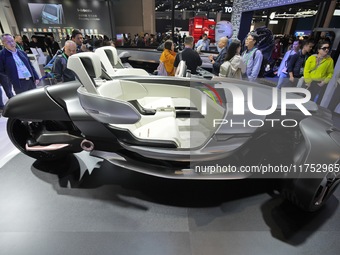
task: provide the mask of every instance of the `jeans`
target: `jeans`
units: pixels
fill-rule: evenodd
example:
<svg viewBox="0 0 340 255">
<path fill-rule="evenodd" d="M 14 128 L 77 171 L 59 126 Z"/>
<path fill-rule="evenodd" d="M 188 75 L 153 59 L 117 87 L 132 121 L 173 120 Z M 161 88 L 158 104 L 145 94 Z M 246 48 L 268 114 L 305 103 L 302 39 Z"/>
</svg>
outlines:
<svg viewBox="0 0 340 255">
<path fill-rule="evenodd" d="M 289 77 L 287 73 L 280 72 L 282 73 L 279 75 L 279 78 L 277 86 L 278 89 L 281 89 L 282 85 L 286 78 L 287 80 L 288 78 Z"/>
<path fill-rule="evenodd" d="M 320 104 L 321 101 L 325 90 L 326 90 L 327 84 L 321 87 L 317 84 L 321 82 L 319 81 L 312 81 L 308 90 L 310 91 L 311 95 L 311 101 L 313 101 L 318 104 Z"/>
</svg>

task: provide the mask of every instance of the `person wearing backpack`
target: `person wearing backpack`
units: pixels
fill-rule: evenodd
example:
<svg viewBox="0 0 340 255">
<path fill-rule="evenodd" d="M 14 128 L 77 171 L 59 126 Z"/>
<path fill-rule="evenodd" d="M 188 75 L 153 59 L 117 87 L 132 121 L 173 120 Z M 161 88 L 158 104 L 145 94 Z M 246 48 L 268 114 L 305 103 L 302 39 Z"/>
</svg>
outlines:
<svg viewBox="0 0 340 255">
<path fill-rule="evenodd" d="M 260 72 L 263 58 L 262 51 L 258 50 L 256 46 L 258 41 L 258 35 L 255 33 L 249 33 L 245 41 L 246 51 L 243 52 L 242 56 L 243 62 L 244 62 L 246 66 L 246 70 L 245 74 L 246 78 L 250 81 L 256 81 Z"/>
<path fill-rule="evenodd" d="M 169 76 L 174 76 L 175 73 L 174 64 L 176 56 L 176 54 L 174 50 L 174 44 L 172 40 L 166 40 L 164 44 L 164 49 L 160 57 L 160 65 L 158 69 L 158 75 Z M 164 68 L 160 66 L 162 66 L 163 64 Z M 163 71 L 160 70 L 163 69 Z"/>
<path fill-rule="evenodd" d="M 328 83 L 331 79 L 333 75 L 334 71 L 334 62 L 332 58 L 328 55 L 330 48 L 329 42 L 321 40 L 323 41 L 319 41 L 317 48 L 318 53 L 310 56 L 307 60 L 305 64 L 304 71 L 304 78 L 306 85 L 308 89 L 311 93 L 311 100 L 320 103 L 324 92 L 325 92 Z"/>
<path fill-rule="evenodd" d="M 77 46 L 75 42 L 71 40 L 69 40 L 65 42 L 64 51 L 63 53 L 57 56 L 53 64 L 52 70 L 52 74 L 54 75 L 56 82 L 57 83 L 62 82 L 66 82 L 75 80 L 75 76 L 74 72 L 67 68 L 67 63 L 68 59 L 71 55 L 75 54 L 77 50 Z"/>
<path fill-rule="evenodd" d="M 175 70 L 176 73 L 176 69 L 179 65 L 179 64 L 182 60 L 186 62 L 187 71 L 188 70 L 190 70 L 191 74 L 197 74 L 197 67 L 202 65 L 202 60 L 198 53 L 194 50 L 193 51 L 194 38 L 191 36 L 187 36 L 184 41 L 184 43 L 185 47 L 181 53 L 177 54 L 174 64 Z"/>
<path fill-rule="evenodd" d="M 246 70 L 246 66 L 242 59 L 240 55 L 241 47 L 241 43 L 238 39 L 234 39 L 228 47 L 224 63 L 221 65 L 219 75 L 221 77 L 227 77 L 231 78 L 242 79 L 242 75 Z"/>
</svg>

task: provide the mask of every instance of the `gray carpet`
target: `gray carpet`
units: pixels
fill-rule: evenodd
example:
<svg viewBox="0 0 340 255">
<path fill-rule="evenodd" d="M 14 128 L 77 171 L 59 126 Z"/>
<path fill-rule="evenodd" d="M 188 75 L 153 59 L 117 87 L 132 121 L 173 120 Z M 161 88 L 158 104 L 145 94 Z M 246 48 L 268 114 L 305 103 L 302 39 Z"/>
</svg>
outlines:
<svg viewBox="0 0 340 255">
<path fill-rule="evenodd" d="M 340 211 L 339 206 L 340 190 L 338 189 L 323 209 L 315 213 L 303 213 L 287 202 L 278 197 L 269 194 L 270 180 L 220 181 L 180 181 L 155 178 L 127 171 L 90 157 L 85 153 L 78 154 L 56 164 L 41 163 L 18 152 L 9 141 L 6 132 L 6 119 L 0 117 L 0 254 L 9 255 L 63 255 L 68 254 L 77 255 L 110 254 L 184 255 L 191 254 L 204 255 L 209 254 L 220 255 L 262 255 L 313 254 L 338 255 L 340 248 Z M 335 114 L 334 121 L 340 128 L 340 116 Z"/>
<path fill-rule="evenodd" d="M 334 255 L 339 254 L 340 220 L 339 206 L 340 190 L 336 191 L 323 209 L 315 213 L 303 213 L 289 203 L 267 192 L 271 180 L 215 181 L 183 181 L 162 179 L 143 175 L 117 168 L 105 162 L 100 162 L 84 153 L 80 153 L 62 162 L 50 164 L 40 162 L 19 154 L 0 169 L 0 254 L 22 255 L 55 254 L 158 254 L 180 255 L 185 254 L 229 254 L 252 255 L 321 254 Z"/>
</svg>

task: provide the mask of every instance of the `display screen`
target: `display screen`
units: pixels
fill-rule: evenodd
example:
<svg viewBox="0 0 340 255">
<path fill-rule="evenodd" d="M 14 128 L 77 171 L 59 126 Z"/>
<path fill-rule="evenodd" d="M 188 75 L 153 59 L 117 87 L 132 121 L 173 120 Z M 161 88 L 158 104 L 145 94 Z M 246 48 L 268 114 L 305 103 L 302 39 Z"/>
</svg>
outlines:
<svg viewBox="0 0 340 255">
<path fill-rule="evenodd" d="M 57 16 L 58 15 L 57 8 L 56 9 L 53 5 L 47 4 L 46 4 L 44 8 L 44 12 L 45 12 L 53 16 Z"/>
<path fill-rule="evenodd" d="M 99 0 L 71 0 L 30 0 L 26 1 L 22 0 L 11 0 L 10 2 L 20 31 L 27 31 L 27 33 L 47 33 L 52 31 L 57 40 L 60 38 L 66 38 L 67 35 L 70 35 L 73 29 L 79 29 L 84 34 L 92 35 L 95 34 L 99 34 L 112 35 L 111 32 L 109 10 L 107 7 L 107 1 Z M 28 34 L 29 37 L 33 35 Z M 24 4 L 21 2 L 27 2 Z"/>
<path fill-rule="evenodd" d="M 29 10 L 34 24 L 63 24 L 65 23 L 63 7 L 62 4 L 54 4 L 34 3 L 28 3 Z"/>
<path fill-rule="evenodd" d="M 122 34 L 116 34 L 116 39 L 119 40 L 123 40 L 124 39 L 124 35 Z"/>
<path fill-rule="evenodd" d="M 300 31 L 295 31 L 294 35 L 297 36 L 303 36 L 310 35 L 312 31 L 310 30 L 298 30 Z"/>
</svg>

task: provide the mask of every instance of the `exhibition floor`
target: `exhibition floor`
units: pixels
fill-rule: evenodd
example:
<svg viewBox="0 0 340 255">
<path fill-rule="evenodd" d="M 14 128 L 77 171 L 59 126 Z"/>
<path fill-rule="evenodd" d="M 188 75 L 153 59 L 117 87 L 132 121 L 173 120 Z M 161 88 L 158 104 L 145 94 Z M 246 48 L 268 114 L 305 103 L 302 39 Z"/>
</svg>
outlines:
<svg viewBox="0 0 340 255">
<path fill-rule="evenodd" d="M 269 180 L 217 181 L 190 181 L 168 180 L 143 175 L 113 167 L 106 163 L 97 164 L 84 154 L 77 155 L 57 164 L 43 164 L 20 153 L 0 169 L 0 254 L 22 255 L 71 254 L 143 254 L 154 255 L 209 254 L 254 255 L 321 254 L 334 255 L 339 254 L 340 220 L 340 211 L 339 207 L 340 189 L 336 191 L 323 209 L 315 213 L 303 213 L 290 204 L 277 197 L 269 195 L 265 187 L 269 184 Z M 94 167 L 92 173 L 85 170 Z"/>
<path fill-rule="evenodd" d="M 163 179 L 144 175 L 118 168 L 94 158 L 83 152 L 56 163 L 45 163 L 32 159 L 17 151 L 8 140 L 5 130 L 6 120 L 3 116 L 0 120 L 1 145 L 0 150 L 0 254 L 19 255 L 110 254 L 185 255 L 189 254 L 200 255 L 212 254 L 217 255 L 264 255 L 339 254 L 340 220 L 340 189 L 337 189 L 324 208 L 315 213 L 304 213 L 275 195 L 268 193 L 271 180 L 207 181 L 188 181 Z M 337 115 L 336 122 L 340 128 L 340 119 Z"/>
</svg>

